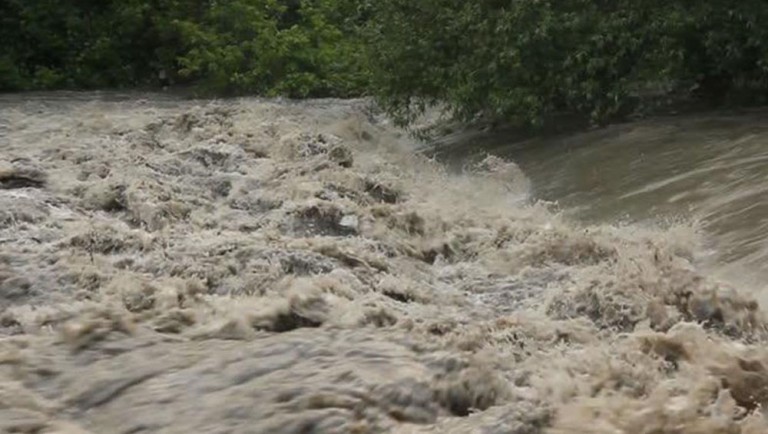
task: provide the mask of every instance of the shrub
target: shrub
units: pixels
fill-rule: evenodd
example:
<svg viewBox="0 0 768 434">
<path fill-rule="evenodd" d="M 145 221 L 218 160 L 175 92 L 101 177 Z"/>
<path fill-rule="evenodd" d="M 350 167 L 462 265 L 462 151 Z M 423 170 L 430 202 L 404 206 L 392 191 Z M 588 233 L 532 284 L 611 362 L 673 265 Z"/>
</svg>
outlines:
<svg viewBox="0 0 768 434">
<path fill-rule="evenodd" d="M 550 116 L 562 113 L 578 115 L 602 123 L 636 111 L 693 98 L 712 103 L 764 103 L 768 92 L 768 29 L 760 25 L 768 16 L 768 4 L 757 1 L 714 0 L 707 2 L 676 0 L 573 0 L 565 2 L 542 0 L 482 0 L 474 2 L 455 0 L 383 0 L 370 4 L 374 11 L 368 30 L 372 53 L 373 86 L 381 104 L 401 122 L 406 124 L 431 104 L 444 104 L 455 117 L 468 121 L 479 116 L 537 126 Z"/>
</svg>

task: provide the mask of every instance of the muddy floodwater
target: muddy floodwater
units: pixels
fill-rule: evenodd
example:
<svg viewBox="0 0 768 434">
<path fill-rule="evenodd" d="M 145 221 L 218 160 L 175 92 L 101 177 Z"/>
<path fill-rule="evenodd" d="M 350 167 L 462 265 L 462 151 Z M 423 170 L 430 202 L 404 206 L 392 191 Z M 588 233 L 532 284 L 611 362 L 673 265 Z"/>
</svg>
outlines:
<svg viewBox="0 0 768 434">
<path fill-rule="evenodd" d="M 449 140 L 451 145 L 441 150 L 441 158 L 458 168 L 469 154 L 475 158 L 486 152 L 514 159 L 532 181 L 535 198 L 559 202 L 564 213 L 578 221 L 590 224 L 640 223 L 655 226 L 685 222 L 701 231 L 711 259 L 708 265 L 715 271 L 727 273 L 727 279 L 752 277 L 746 285 L 760 285 L 768 276 L 768 110 L 761 109 L 738 113 L 716 113 L 685 115 L 612 126 L 587 133 L 563 134 L 552 137 L 516 141 L 504 132 L 468 135 L 456 134 Z"/>
<path fill-rule="evenodd" d="M 758 278 L 766 269 L 766 133 L 759 114 L 645 122 L 555 140 L 546 146 L 484 141 L 484 158 L 470 158 L 465 147 L 462 172 L 417 152 L 418 145 L 361 101 L 184 100 L 159 94 L 61 94 L 0 95 L 0 433 L 440 433 L 755 434 L 768 432 L 764 409 L 768 401 L 768 333 Z"/>
</svg>

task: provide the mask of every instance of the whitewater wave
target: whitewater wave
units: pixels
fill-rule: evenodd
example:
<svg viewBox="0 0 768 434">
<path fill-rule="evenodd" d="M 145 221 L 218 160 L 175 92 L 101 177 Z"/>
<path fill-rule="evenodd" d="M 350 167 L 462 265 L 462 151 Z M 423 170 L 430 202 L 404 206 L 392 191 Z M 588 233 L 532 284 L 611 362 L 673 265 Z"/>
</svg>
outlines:
<svg viewBox="0 0 768 434">
<path fill-rule="evenodd" d="M 531 201 L 529 179 L 513 162 L 490 156 L 459 175 L 418 154 L 408 136 L 367 112 L 365 101 L 315 101 L 296 103 L 255 100 L 152 102 L 152 98 L 31 98 L 3 99 L 0 176 L 0 428 L 10 432 L 262 432 L 735 433 L 766 433 L 762 408 L 768 399 L 765 319 L 757 301 L 698 270 L 696 256 L 701 245 L 694 229 L 685 224 L 663 229 L 621 225 L 579 226 L 564 219 L 550 204 Z"/>
</svg>

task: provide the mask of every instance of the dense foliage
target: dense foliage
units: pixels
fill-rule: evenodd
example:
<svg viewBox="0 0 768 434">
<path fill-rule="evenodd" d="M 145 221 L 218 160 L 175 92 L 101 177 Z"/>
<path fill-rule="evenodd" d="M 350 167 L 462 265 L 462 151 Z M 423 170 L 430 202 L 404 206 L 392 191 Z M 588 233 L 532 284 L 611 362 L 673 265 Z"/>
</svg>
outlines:
<svg viewBox="0 0 768 434">
<path fill-rule="evenodd" d="M 768 4 L 760 0 L 716 0 L 699 2 L 684 0 L 474 0 L 388 0 L 374 3 L 375 13 L 370 34 L 375 88 L 385 106 L 405 122 L 413 118 L 426 105 L 440 101 L 461 119 L 472 119 L 479 115 L 530 124 L 542 123 L 548 116 L 562 113 L 579 115 L 600 123 L 639 110 L 692 99 L 712 103 L 764 103 L 768 94 L 768 26 Z"/>
<path fill-rule="evenodd" d="M 0 11 L 0 90 L 67 88 L 104 88 L 191 84 L 218 94 L 288 95 L 292 97 L 349 96 L 372 92 L 389 112 L 406 123 L 431 104 L 441 104 L 462 120 L 484 117 L 537 125 L 553 115 L 566 114 L 601 122 L 646 109 L 692 100 L 718 105 L 764 103 L 768 97 L 768 26 L 768 4 L 761 0 L 567 0 L 77 0 L 1 0 Z"/>
<path fill-rule="evenodd" d="M 236 93 L 281 94 L 297 97 L 324 95 L 342 96 L 359 93 L 366 82 L 360 39 L 356 37 L 356 2 L 351 0 L 4 0 L 0 4 L 0 90 L 63 88 L 131 87 L 161 84 L 165 82 L 197 84 L 215 93 Z"/>
<path fill-rule="evenodd" d="M 300 97 L 318 95 L 346 95 L 358 93 L 365 85 L 366 73 L 364 69 L 362 43 L 355 35 L 355 0 L 304 0 L 298 1 L 254 0 L 214 4 L 200 22 L 181 22 L 179 28 L 182 38 L 191 47 L 178 58 L 180 75 L 199 79 L 216 89 L 271 95 L 279 94 Z"/>
</svg>

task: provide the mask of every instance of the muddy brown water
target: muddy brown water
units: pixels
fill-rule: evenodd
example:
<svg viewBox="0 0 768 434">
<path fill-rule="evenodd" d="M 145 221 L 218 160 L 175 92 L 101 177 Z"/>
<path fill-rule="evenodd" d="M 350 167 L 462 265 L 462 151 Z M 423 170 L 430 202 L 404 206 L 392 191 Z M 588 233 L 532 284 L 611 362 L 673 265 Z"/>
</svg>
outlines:
<svg viewBox="0 0 768 434">
<path fill-rule="evenodd" d="M 764 410 L 768 404 L 768 328 L 761 299 L 751 286 L 721 278 L 714 263 L 760 266 L 761 249 L 760 188 L 763 131 L 758 116 L 630 125 L 509 152 L 506 145 L 460 174 L 418 153 L 418 143 L 369 110 L 367 101 L 185 100 L 169 94 L 43 93 L 0 96 L 0 433 L 266 433 L 701 434 L 768 433 Z M 536 198 L 559 201 L 557 208 Z"/>
<path fill-rule="evenodd" d="M 612 126 L 595 131 L 534 140 L 513 142 L 504 132 L 453 136 L 449 147 L 443 147 L 440 157 L 457 168 L 470 155 L 487 152 L 513 159 L 531 180 L 533 197 L 557 202 L 568 216 L 587 224 L 612 224 L 639 223 L 661 227 L 672 222 L 687 222 L 702 232 L 708 256 L 708 266 L 733 278 L 751 278 L 751 285 L 759 286 L 768 276 L 768 110 L 754 110 L 749 112 L 685 115 Z"/>
</svg>

